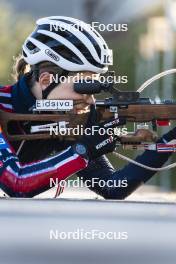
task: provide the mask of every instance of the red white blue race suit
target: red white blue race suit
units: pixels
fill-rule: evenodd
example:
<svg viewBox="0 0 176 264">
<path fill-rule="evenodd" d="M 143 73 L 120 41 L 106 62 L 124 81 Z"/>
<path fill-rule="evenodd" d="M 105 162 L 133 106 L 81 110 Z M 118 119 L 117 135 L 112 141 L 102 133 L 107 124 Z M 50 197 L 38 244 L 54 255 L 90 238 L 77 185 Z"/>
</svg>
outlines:
<svg viewBox="0 0 176 264">
<path fill-rule="evenodd" d="M 12 146 L 8 142 L 5 136 L 1 130 L 0 135 L 0 184 L 2 189 L 7 193 L 12 196 L 25 197 L 30 197 L 43 191 L 49 187 L 50 183 L 50 178 L 54 179 L 65 180 L 69 176 L 83 169 L 87 166 L 87 160 L 86 160 L 74 153 L 71 147 L 66 148 L 65 150 L 52 156 L 38 161 L 25 163 L 21 163 Z M 15 109 L 14 109 L 12 96 L 14 87 L 12 86 L 8 86 L 0 88 L 0 110 L 13 113 Z M 30 148 L 35 147 L 34 143 Z M 35 153 L 35 148 L 33 150 Z"/>
<path fill-rule="evenodd" d="M 59 139 L 45 141 L 41 140 L 33 141 L 26 141 L 23 146 L 21 153 L 17 156 L 15 151 L 19 148 L 19 143 L 10 144 L 7 140 L 2 130 L 0 136 L 0 188 L 10 196 L 15 197 L 32 197 L 50 188 L 50 178 L 54 179 L 63 180 L 75 173 L 85 181 L 94 178 L 98 179 L 88 188 L 107 199 L 123 199 L 133 192 L 139 186 L 151 178 L 156 173 L 139 167 L 133 164 L 129 164 L 120 170 L 115 170 L 112 166 L 107 158 L 103 156 L 88 164 L 88 161 L 75 153 L 72 149 L 70 142 L 59 142 Z M 30 109 L 35 103 L 36 98 L 32 94 L 27 84 L 27 77 L 23 77 L 16 85 L 0 87 L 0 110 L 7 112 L 18 113 L 30 113 Z M 158 153 L 155 151 L 146 151 L 135 160 L 149 166 L 156 167 L 162 166 L 170 157 L 171 153 Z M 121 181 L 126 180 L 127 186 L 121 186 L 113 185 L 113 186 L 98 184 L 103 180 L 106 184 L 109 180 L 116 181 Z M 163 142 L 163 138 L 168 141 L 175 138 L 175 131 L 173 130 L 162 137 L 159 142 Z M 20 124 L 12 125 L 11 130 L 16 131 L 26 129 Z"/>
</svg>

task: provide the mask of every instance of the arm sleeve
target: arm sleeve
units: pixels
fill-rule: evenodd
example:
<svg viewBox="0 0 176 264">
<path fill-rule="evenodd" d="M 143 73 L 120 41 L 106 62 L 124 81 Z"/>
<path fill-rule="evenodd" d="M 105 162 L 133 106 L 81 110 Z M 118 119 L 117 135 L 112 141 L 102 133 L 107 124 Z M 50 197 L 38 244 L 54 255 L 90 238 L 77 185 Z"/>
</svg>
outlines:
<svg viewBox="0 0 176 264">
<path fill-rule="evenodd" d="M 0 186 L 8 195 L 16 197 L 32 197 L 50 188 L 50 179 L 55 180 L 64 180 L 68 177 L 80 170 L 84 169 L 87 165 L 87 160 L 76 154 L 74 152 L 71 147 L 69 147 L 60 153 L 49 158 L 28 164 L 21 164 L 18 158 L 13 151 L 2 133 L 0 133 Z"/>
<path fill-rule="evenodd" d="M 106 156 L 102 156 L 89 164 L 87 168 L 79 172 L 78 176 L 83 178 L 84 182 L 87 180 L 91 180 L 92 178 L 96 179 L 95 183 L 90 187 L 90 191 L 91 190 L 107 199 L 118 199 L 120 200 L 125 198 L 133 192 L 140 186 L 151 178 L 157 172 L 145 169 L 135 165 L 131 163 L 128 164 L 123 168 L 119 170 L 115 170 L 109 161 Z M 142 155 L 137 156 L 135 160 L 145 165 L 153 167 L 160 167 L 168 160 L 172 153 L 159 153 L 155 151 L 150 151 L 146 150 Z M 105 186 L 102 187 L 99 181 L 103 180 L 105 182 Z M 109 188 L 109 182 L 112 185 Z"/>
</svg>

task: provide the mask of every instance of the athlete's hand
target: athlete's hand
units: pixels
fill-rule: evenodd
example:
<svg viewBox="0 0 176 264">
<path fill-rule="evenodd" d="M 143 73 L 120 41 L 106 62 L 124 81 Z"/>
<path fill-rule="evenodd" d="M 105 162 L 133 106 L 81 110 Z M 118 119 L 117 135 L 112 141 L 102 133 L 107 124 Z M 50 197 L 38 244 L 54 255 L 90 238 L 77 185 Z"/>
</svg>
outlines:
<svg viewBox="0 0 176 264">
<path fill-rule="evenodd" d="M 113 152 L 116 146 L 116 140 L 114 136 L 114 131 L 113 131 L 115 127 L 119 126 L 119 119 L 112 119 L 105 122 L 97 124 L 93 126 L 92 125 L 92 130 L 90 130 L 89 129 L 90 135 L 84 135 L 73 147 L 74 149 L 78 154 L 82 154 L 90 160 L 93 160 L 101 156 L 110 152 Z M 81 146 L 83 152 L 81 153 Z M 85 147 L 85 150 L 83 151 L 83 147 Z"/>
</svg>

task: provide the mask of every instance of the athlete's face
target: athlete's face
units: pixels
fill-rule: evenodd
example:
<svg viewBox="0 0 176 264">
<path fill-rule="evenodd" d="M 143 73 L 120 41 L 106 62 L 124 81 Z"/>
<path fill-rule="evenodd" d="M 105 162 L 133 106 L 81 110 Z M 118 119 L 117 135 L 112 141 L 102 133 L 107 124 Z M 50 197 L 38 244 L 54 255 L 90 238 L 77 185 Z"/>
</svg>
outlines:
<svg viewBox="0 0 176 264">
<path fill-rule="evenodd" d="M 74 106 L 74 112 L 76 113 L 80 113 L 89 111 L 89 108 L 90 104 L 94 104 L 95 103 L 95 99 L 93 95 L 81 94 L 75 92 L 73 88 L 74 85 L 72 75 L 72 77 L 70 77 L 65 81 L 57 86 L 52 91 L 48 96 L 47 99 L 67 99 L 74 100 L 75 105 Z M 46 90 L 44 89 L 49 85 L 50 77 L 49 73 L 42 73 L 40 77 L 39 84 L 37 88 L 38 90 L 36 95 L 36 91 L 34 92 L 35 96 L 41 99 L 42 94 L 42 90 Z M 88 72 L 81 73 L 81 78 L 87 77 L 92 78 L 98 78 L 98 75 Z M 74 75 L 75 80 L 79 79 L 80 75 L 78 74 L 77 73 L 75 77 Z"/>
</svg>

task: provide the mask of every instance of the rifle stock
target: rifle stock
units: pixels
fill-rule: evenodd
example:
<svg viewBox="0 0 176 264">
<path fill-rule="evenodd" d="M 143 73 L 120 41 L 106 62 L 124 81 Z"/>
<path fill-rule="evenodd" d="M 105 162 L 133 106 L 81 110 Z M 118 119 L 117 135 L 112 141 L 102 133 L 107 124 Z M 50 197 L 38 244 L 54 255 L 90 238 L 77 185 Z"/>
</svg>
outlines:
<svg viewBox="0 0 176 264">
<path fill-rule="evenodd" d="M 120 91 L 115 89 L 112 84 L 105 83 L 101 84 L 98 80 L 94 83 L 73 84 L 75 92 L 83 94 L 95 94 L 103 91 L 111 93 L 112 97 L 101 100 L 96 100 L 96 104 L 98 120 L 96 121 L 104 121 L 115 116 L 126 120 L 126 122 L 134 122 L 139 123 L 152 122 L 153 128 L 154 130 L 157 126 L 157 121 L 165 121 L 176 120 L 176 102 L 168 100 L 157 102 L 153 101 L 149 98 L 141 98 L 139 92 L 128 91 Z M 89 113 L 79 114 L 74 114 L 72 110 L 64 113 L 60 112 L 50 114 L 42 112 L 43 113 L 37 113 L 34 107 L 34 113 L 28 114 L 9 113 L 0 111 L 0 123 L 4 132 L 9 140 L 9 141 L 26 140 L 48 139 L 58 137 L 66 139 L 68 138 L 74 140 L 80 136 L 73 135 L 72 131 L 69 135 L 53 134 L 50 136 L 48 125 L 53 125 L 52 122 L 56 125 L 60 127 L 60 123 L 65 124 L 65 128 L 74 128 L 80 125 L 85 126 Z M 133 134 L 121 137 L 120 140 L 123 143 L 128 143 L 145 141 L 155 141 L 156 137 L 152 133 L 146 134 L 144 130 L 143 133 Z M 39 125 L 27 130 L 29 132 L 24 132 L 17 134 L 12 133 L 8 126 L 12 122 L 28 122 L 31 124 L 41 124 Z M 82 102 L 82 100 L 73 101 L 73 106 Z M 47 125 L 40 125 L 44 123 Z"/>
<path fill-rule="evenodd" d="M 83 125 L 84 127 L 88 117 L 88 113 L 80 114 L 67 113 L 65 114 L 27 114 L 9 113 L 0 111 L 0 122 L 2 129 L 10 141 L 33 140 L 42 139 L 44 140 L 59 137 L 62 141 L 63 137 L 65 139 L 73 140 L 78 139 L 79 136 L 71 134 L 63 136 L 61 135 L 50 134 L 49 132 L 41 132 L 34 134 L 28 133 L 14 134 L 10 133 L 8 126 L 12 122 L 48 122 L 46 123 L 54 122 L 58 123 L 64 121 L 68 123 L 67 128 L 74 128 L 78 125 Z M 171 120 L 176 120 L 176 104 L 172 101 L 165 103 L 154 104 L 148 103 L 136 103 L 125 105 L 123 104 L 117 105 L 117 111 L 118 117 L 122 117 L 126 119 L 127 122 L 151 122 Z M 102 100 L 96 101 L 98 117 L 99 121 L 104 121 L 114 116 L 114 112 L 110 112 L 110 107 L 115 104 L 108 105 L 102 104 Z M 156 136 L 152 138 L 150 134 L 147 138 L 146 135 L 136 135 L 135 133 L 133 134 L 121 137 L 122 144 L 129 143 L 138 143 L 142 141 L 155 141 Z"/>
<path fill-rule="evenodd" d="M 50 135 L 49 132 L 45 133 L 44 132 L 35 134 L 28 133 L 24 133 L 12 134 L 9 130 L 9 124 L 12 122 L 55 122 L 59 123 L 64 121 L 69 123 L 69 127 L 73 128 L 77 126 L 79 124 L 85 124 L 86 121 L 88 117 L 88 113 L 84 114 L 77 115 L 72 113 L 62 114 L 27 114 L 9 113 L 0 111 L 0 121 L 1 127 L 3 131 L 9 140 L 10 141 L 32 140 L 43 139 L 49 139 L 54 138 L 59 136 L 55 135 Z M 64 137 L 64 138 L 68 138 L 73 141 L 76 137 L 71 134 L 70 136 L 64 136 L 60 136 L 61 140 Z"/>
<path fill-rule="evenodd" d="M 173 103 L 161 104 L 130 104 L 126 107 L 123 108 L 119 107 L 117 112 L 119 117 L 121 117 L 125 118 L 127 122 L 151 122 L 157 120 L 161 121 L 170 120 L 176 120 L 176 103 L 171 102 Z M 103 110 L 102 105 L 100 110 L 99 110 L 101 117 L 101 119 L 104 119 L 112 117 L 112 112 L 109 111 L 109 109 Z M 98 102 L 97 105 L 98 107 Z"/>
</svg>

